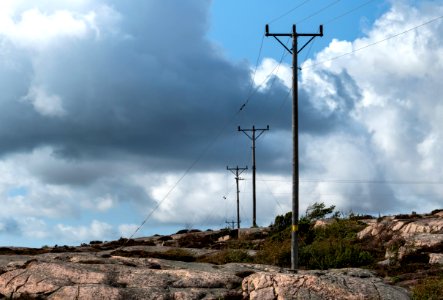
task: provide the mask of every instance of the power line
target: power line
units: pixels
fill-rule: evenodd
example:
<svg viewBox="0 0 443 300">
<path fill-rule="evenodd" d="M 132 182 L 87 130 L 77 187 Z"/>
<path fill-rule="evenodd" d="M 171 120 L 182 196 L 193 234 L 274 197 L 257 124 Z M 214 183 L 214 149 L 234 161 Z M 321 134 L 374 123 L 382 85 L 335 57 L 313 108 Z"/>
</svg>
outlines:
<svg viewBox="0 0 443 300">
<path fill-rule="evenodd" d="M 311 18 L 329 8 L 333 6 L 342 0 L 337 0 L 335 1 L 334 1 L 322 8 L 316 11 L 310 15 L 294 23 L 299 24 Z"/>
<path fill-rule="evenodd" d="M 374 0 L 370 0 L 348 11 L 330 19 L 324 23 L 326 25 L 331 23 L 353 12 L 369 4 L 370 3 L 376 1 Z"/>
<path fill-rule="evenodd" d="M 223 125 L 219 131 L 215 136 L 207 145 L 203 150 L 185 171 L 168 191 L 162 199 L 154 206 L 146 217 L 142 222 L 130 236 L 127 241 L 135 236 L 146 223 L 152 216 L 155 212 L 177 187 L 181 182 L 190 172 L 195 166 L 204 156 L 218 139 L 222 134 L 229 124 L 231 124 L 233 121 L 247 105 L 252 97 L 259 89 L 263 85 L 264 85 L 273 73 L 281 64 L 285 56 L 283 52 L 282 58 L 279 63 L 268 75 L 263 82 L 258 85 L 250 92 L 245 101 L 239 110 L 233 114 L 233 116 Z M 262 41 L 259 51 L 259 54 L 257 59 L 256 70 L 257 68 L 259 59 L 261 55 L 263 43 L 264 35 Z M 120 247 L 124 247 L 125 244 Z M 254 78 L 255 76 L 255 71 L 254 72 Z"/>
<path fill-rule="evenodd" d="M 283 212 L 283 209 L 280 203 L 275 196 L 275 194 L 279 194 L 280 193 L 276 193 L 274 194 L 269 186 L 266 182 L 265 180 L 264 183 L 267 189 L 275 201 L 282 212 Z"/>
<path fill-rule="evenodd" d="M 443 18 L 443 16 L 439 16 L 426 22 L 408 29 L 399 33 L 389 36 L 385 38 L 356 49 L 353 50 L 349 52 L 336 56 L 329 59 L 314 63 L 311 64 L 303 67 L 303 69 L 306 69 L 314 67 L 318 65 L 320 65 L 339 59 L 343 57 L 354 53 L 368 48 L 383 42 L 399 36 L 407 33 L 414 30 L 432 23 Z"/>
<path fill-rule="evenodd" d="M 230 123 L 231 124 L 240 112 L 241 111 L 237 111 L 220 129 L 218 133 L 210 141 L 203 150 L 190 165 L 168 191 L 163 198 L 159 201 L 157 203 L 140 225 L 129 238 L 128 240 L 132 238 L 146 223 L 150 219 L 154 213 L 160 206 L 170 195 L 177 187 L 180 183 L 190 172 L 195 166 L 206 154 L 209 150 L 222 134 Z"/>
<path fill-rule="evenodd" d="M 254 70 L 250 86 L 249 88 L 248 97 L 250 96 L 253 90 L 253 87 L 257 70 L 258 69 L 258 65 L 260 60 L 262 50 L 264 41 L 264 35 L 262 35 L 262 38 L 259 50 L 259 54 L 258 54 Z"/>
<path fill-rule="evenodd" d="M 330 19 L 324 23 L 326 25 L 334 22 L 354 12 L 375 1 L 376 0 L 369 0 L 345 12 Z M 298 23 L 304 22 L 318 14 L 340 2 L 342 0 L 337 0 L 316 11 L 307 17 L 295 23 Z M 269 22 L 268 24 L 274 23 L 276 21 L 289 14 L 296 9 L 300 7 L 310 0 L 307 0 L 283 14 L 281 16 L 274 19 Z M 313 44 L 311 44 L 307 54 L 306 53 L 305 60 L 306 60 L 312 48 Z M 263 42 L 263 37 L 262 39 L 262 44 Z"/>
<path fill-rule="evenodd" d="M 282 18 L 286 16 L 295 10 L 299 8 L 311 0 L 305 0 L 305 1 L 293 8 L 276 18 L 271 20 L 271 21 L 268 22 L 268 24 L 271 24 Z"/>
<path fill-rule="evenodd" d="M 239 110 L 240 111 L 242 111 L 249 103 L 252 98 L 253 95 L 264 85 L 268 82 L 269 78 L 275 74 L 279 69 L 287 53 L 284 51 L 279 62 L 273 69 L 265 78 L 264 80 L 253 89 L 252 90 L 249 94 L 244 102 L 241 106 Z M 273 86 L 275 79 L 271 82 L 271 87 Z"/>
<path fill-rule="evenodd" d="M 300 182 L 311 183 L 330 183 L 347 184 L 347 183 L 351 184 L 355 183 L 356 184 L 408 184 L 421 185 L 419 184 L 428 185 L 434 185 L 443 184 L 443 181 L 428 181 L 406 180 L 364 180 L 352 179 L 302 179 L 301 177 Z M 275 182 L 291 182 L 291 180 L 279 179 L 260 179 L 256 181 Z"/>
</svg>

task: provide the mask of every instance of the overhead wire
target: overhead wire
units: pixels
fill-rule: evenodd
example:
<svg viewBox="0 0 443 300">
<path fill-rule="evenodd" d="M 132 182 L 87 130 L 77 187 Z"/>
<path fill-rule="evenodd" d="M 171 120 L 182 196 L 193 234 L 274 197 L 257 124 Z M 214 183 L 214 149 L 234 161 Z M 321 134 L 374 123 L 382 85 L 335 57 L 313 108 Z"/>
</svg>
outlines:
<svg viewBox="0 0 443 300">
<path fill-rule="evenodd" d="M 325 22 L 324 21 L 324 25 L 326 25 L 336 21 L 337 20 L 351 13 L 352 13 L 357 10 L 375 1 L 376 0 L 369 0 L 360 5 L 353 8 L 352 9 L 330 19 Z"/>
<path fill-rule="evenodd" d="M 245 101 L 237 112 L 223 125 L 221 129 L 209 143 L 172 186 L 161 200 L 153 207 L 148 215 L 130 236 L 129 239 L 133 238 L 147 222 L 166 199 L 168 198 L 181 182 L 204 156 L 223 133 L 225 129 L 247 105 L 252 97 L 269 79 L 277 68 L 279 68 L 283 60 L 283 57 L 280 62 L 270 73 L 265 79 L 265 80 L 252 89 Z M 327 60 L 312 64 L 304 67 L 304 69 L 311 68 L 324 63 L 336 60 L 340 58 L 357 52 L 406 33 L 441 19 L 443 16 L 439 16 L 424 23 L 404 31 L 367 45 L 353 50 L 353 51 L 331 58 Z M 301 23 L 325 10 L 342 0 L 337 0 L 333 2 L 298 22 Z M 330 20 L 329 22 L 332 22 L 341 17 L 362 7 L 372 1 L 368 1 L 368 2 L 348 12 Z M 297 7 L 275 19 L 270 22 L 274 22 L 283 17 L 310 0 L 307 0 Z M 259 59 L 258 57 L 255 69 L 251 86 L 253 84 L 258 66 Z M 263 43 L 263 37 L 262 40 L 259 51 L 259 58 L 261 54 Z M 414 182 L 408 182 L 408 184 L 414 184 Z"/>
<path fill-rule="evenodd" d="M 141 223 L 136 229 L 129 237 L 127 241 L 120 247 L 124 247 L 125 244 L 137 234 L 158 209 L 161 205 L 172 193 L 182 181 L 190 172 L 195 166 L 206 154 L 209 150 L 219 138 L 227 127 L 242 111 L 247 105 L 254 94 L 267 82 L 270 77 L 274 72 L 280 65 L 283 59 L 283 56 L 280 62 L 270 73 L 265 79 L 265 80 L 252 89 L 246 99 L 238 111 L 234 113 L 231 117 L 220 129 L 218 133 L 214 136 L 203 150 L 189 166 L 184 172 L 172 186 L 165 195 L 151 210 Z M 262 42 L 260 46 L 253 79 L 251 83 L 251 87 L 253 86 L 255 75 L 261 55 L 263 43 L 263 37 Z"/>
<path fill-rule="evenodd" d="M 265 180 L 264 182 L 265 186 L 269 192 L 269 193 L 272 197 L 280 209 L 281 212 L 283 212 L 283 209 L 280 203 L 275 196 L 275 195 L 279 193 L 276 193 L 274 194 L 269 186 Z"/>
<path fill-rule="evenodd" d="M 335 0 L 324 7 L 316 11 L 310 15 L 296 22 L 296 24 L 299 24 L 306 21 L 311 18 L 326 10 L 335 5 L 342 0 Z"/>
<path fill-rule="evenodd" d="M 352 183 L 359 184 L 412 184 L 421 185 L 419 184 L 428 185 L 434 185 L 443 184 L 443 181 L 426 181 L 420 180 L 422 181 L 416 180 L 376 180 L 354 179 L 302 179 L 302 178 L 298 181 L 306 183 L 323 183 L 352 184 Z M 277 179 L 261 179 L 257 181 L 276 182 L 288 182 L 288 183 L 292 182 L 291 180 Z"/>
<path fill-rule="evenodd" d="M 246 101 L 242 105 L 240 109 L 236 112 L 233 118 L 225 124 L 218 134 L 199 157 L 193 163 L 179 179 L 172 188 L 160 202 L 158 203 L 147 217 L 149 219 L 152 215 L 170 194 L 187 175 L 193 168 L 201 159 L 212 146 L 215 142 L 221 135 L 228 124 L 232 123 L 232 121 L 248 104 L 252 97 L 269 79 L 273 74 L 277 72 L 283 61 L 286 54 L 284 51 L 279 62 L 263 81 L 251 90 L 255 79 L 256 73 L 261 55 L 263 45 L 264 35 L 263 35 L 261 44 L 260 46 L 253 77 L 251 82 L 250 89 Z M 143 227 L 147 220 L 144 220 L 137 230 L 132 234 L 130 238 L 131 238 Z M 275 77 L 271 82 L 270 88 L 272 88 L 275 81 Z"/>
<path fill-rule="evenodd" d="M 265 35 L 263 33 L 259 49 L 259 54 L 258 54 L 254 70 L 251 80 L 248 93 L 248 97 L 251 95 L 253 88 L 255 80 L 255 78 L 259 63 L 261 56 L 264 40 Z"/>
<path fill-rule="evenodd" d="M 295 7 L 284 13 L 278 17 L 275 18 L 268 22 L 268 24 L 271 24 L 290 14 L 290 13 L 299 8 L 311 0 L 305 0 L 305 1 Z"/>
<path fill-rule="evenodd" d="M 239 110 L 240 111 L 242 111 L 249 103 L 255 93 L 259 91 L 259 89 L 267 83 L 271 77 L 272 76 L 277 72 L 281 65 L 287 53 L 283 52 L 282 56 L 279 62 L 271 71 L 265 78 L 262 82 L 261 82 L 254 88 L 252 90 L 249 94 L 246 99 L 241 106 Z M 272 87 L 275 80 L 275 77 L 274 79 L 271 83 L 271 87 Z"/>
<path fill-rule="evenodd" d="M 389 36 L 383 39 L 377 41 L 358 48 L 354 49 L 353 50 L 328 59 L 305 66 L 303 66 L 303 69 L 307 69 L 312 68 L 319 65 L 322 65 L 328 62 L 334 61 L 346 56 L 353 54 L 357 52 L 368 48 L 389 40 L 397 37 L 417 29 L 424 26 L 428 25 L 434 22 L 443 18 L 443 15 L 442 15 L 427 21 L 419 25 L 410 28 L 406 30 Z"/>
<path fill-rule="evenodd" d="M 216 215 L 218 215 L 218 211 L 213 210 L 202 220 L 204 221 L 200 221 L 201 225 L 207 224 L 209 223 L 211 219 L 215 219 Z M 228 193 L 226 194 L 222 197 L 225 202 L 229 201 L 228 200 L 228 197 L 232 189 L 229 189 Z M 192 224 L 191 222 L 192 226 L 196 225 L 195 217 L 195 215 Z M 225 215 L 225 220 L 227 217 L 227 212 Z"/>
</svg>

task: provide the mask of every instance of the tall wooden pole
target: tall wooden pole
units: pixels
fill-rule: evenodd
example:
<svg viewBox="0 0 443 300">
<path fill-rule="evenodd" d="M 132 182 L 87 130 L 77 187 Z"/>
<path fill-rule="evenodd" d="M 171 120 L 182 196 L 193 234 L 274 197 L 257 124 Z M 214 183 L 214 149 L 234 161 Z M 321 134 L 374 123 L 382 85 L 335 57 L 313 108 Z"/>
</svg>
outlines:
<svg viewBox="0 0 443 300">
<path fill-rule="evenodd" d="M 265 31 L 265 36 L 273 36 L 286 50 L 292 54 L 292 64 L 293 72 L 292 77 L 293 94 L 292 117 L 293 149 L 292 177 L 292 215 L 291 238 L 291 268 L 295 273 L 298 269 L 298 232 L 299 210 L 299 137 L 298 133 L 299 129 L 298 104 L 298 54 L 317 36 L 323 36 L 323 26 L 320 24 L 320 33 L 310 34 L 312 33 L 297 33 L 295 24 L 292 28 L 292 33 L 269 33 L 269 26 L 266 24 Z M 282 36 L 292 37 L 292 49 L 290 49 L 277 37 L 284 37 Z M 298 37 L 311 37 L 299 50 L 298 44 Z"/>
</svg>

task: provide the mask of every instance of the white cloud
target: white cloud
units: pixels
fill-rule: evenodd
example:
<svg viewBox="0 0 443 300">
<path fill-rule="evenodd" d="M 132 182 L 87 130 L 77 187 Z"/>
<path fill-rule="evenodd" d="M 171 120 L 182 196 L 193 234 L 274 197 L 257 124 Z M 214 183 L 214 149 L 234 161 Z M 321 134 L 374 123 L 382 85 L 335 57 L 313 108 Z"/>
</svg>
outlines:
<svg viewBox="0 0 443 300">
<path fill-rule="evenodd" d="M 97 200 L 97 209 L 100 211 L 105 211 L 111 209 L 115 204 L 115 200 L 109 195 L 107 195 L 98 199 Z"/>
<path fill-rule="evenodd" d="M 104 222 L 93 220 L 89 226 L 68 226 L 61 224 L 57 224 L 55 230 L 56 234 L 64 239 L 68 239 L 72 241 L 76 241 L 99 240 L 107 240 L 115 238 L 115 233 L 112 225 Z"/>
<path fill-rule="evenodd" d="M 223 219 L 225 212 L 225 204 L 222 200 L 222 196 L 227 193 L 223 184 L 225 178 L 225 174 L 206 172 L 204 173 L 194 173 L 186 178 L 168 195 L 171 190 L 179 179 L 179 175 L 168 174 L 158 181 L 156 185 L 151 185 L 151 194 L 152 198 L 161 204 L 155 213 L 154 218 L 161 222 L 176 224 L 187 224 L 192 225 L 204 223 L 210 223 L 211 221 Z"/>
<path fill-rule="evenodd" d="M 269 87 L 270 83 L 273 79 L 274 76 L 283 81 L 284 84 L 288 87 L 292 87 L 292 71 L 291 67 L 284 63 L 278 64 L 280 63 L 271 58 L 264 58 L 261 63 L 258 67 L 255 73 L 254 79 L 254 83 L 256 86 L 260 86 L 260 90 L 263 90 Z M 250 75 L 254 75 L 253 69 Z"/>
<path fill-rule="evenodd" d="M 224 169 L 227 159 L 245 158 L 250 145 L 229 137 L 235 132 L 224 135 L 207 154 L 168 196 L 184 170 L 206 146 L 213 125 L 239 107 L 248 72 L 212 55 L 211 45 L 195 33 L 190 37 L 186 33 L 203 32 L 206 25 L 202 10 L 194 23 L 181 11 L 161 9 L 161 2 L 152 1 L 144 10 L 129 10 L 127 4 L 114 5 L 129 15 L 120 16 L 118 11 L 97 1 L 41 1 L 34 9 L 23 1 L 0 1 L 1 63 L 11 60 L 18 67 L 1 77 L 15 79 L 2 84 L 2 106 L 11 110 L 3 110 L 1 131 L 0 192 L 2 199 L 0 230 L 12 232 L 16 230 L 29 237 L 82 240 L 103 239 L 132 234 L 137 226 L 133 222 L 145 217 L 158 202 L 163 201 L 149 222 L 154 226 L 224 224 L 226 218 L 235 217 L 235 179 Z M 392 212 L 430 210 L 441 204 L 443 185 L 395 184 L 390 181 L 443 181 L 443 126 L 443 106 L 440 102 L 443 91 L 443 42 L 440 21 L 348 56 L 311 68 L 307 66 L 358 48 L 442 14 L 443 3 L 415 8 L 397 5 L 377 22 L 366 37 L 351 41 L 334 40 L 301 70 L 301 119 L 312 124 L 300 136 L 302 178 L 320 181 L 302 181 L 300 211 L 304 211 L 311 202 L 320 201 L 358 212 Z M 261 168 L 257 179 L 272 180 L 258 185 L 258 223 L 267 226 L 275 215 L 290 210 L 290 133 L 280 123 L 265 139 L 261 139 L 260 154 L 266 153 L 266 163 L 272 167 L 272 174 Z M 257 122 L 269 116 L 276 102 L 266 101 L 251 101 L 240 117 L 243 125 L 251 113 Z M 247 174 L 241 184 L 241 214 L 245 226 L 251 222 L 251 176 Z M 164 21 L 158 10 L 165 14 L 175 13 L 180 22 L 174 37 L 164 36 L 162 31 L 143 31 Z M 265 58 L 257 70 L 255 85 L 267 80 L 261 91 L 270 89 L 269 74 L 279 62 Z M 292 72 L 288 65 L 282 64 L 275 76 L 290 88 Z M 176 39 L 193 39 L 177 54 L 174 47 Z M 287 92 L 281 88 L 273 91 L 279 97 Z M 38 122 L 26 118 L 36 115 L 32 109 L 39 113 Z M 17 100 L 25 96 L 28 106 Z M 192 7 L 186 4 L 190 14 L 196 14 Z M 202 2 L 195 1 L 195 7 L 201 8 Z M 388 181 L 382 185 L 370 181 Z M 17 216 L 17 221 L 7 219 L 11 216 Z M 303 104 L 310 108 L 303 112 Z"/>
<path fill-rule="evenodd" d="M 60 117 L 66 114 L 62 101 L 61 97 L 55 94 L 48 94 L 44 88 L 40 86 L 31 86 L 31 87 L 27 95 L 23 98 L 25 101 L 29 101 L 37 112 L 44 116 L 55 117 Z"/>
<path fill-rule="evenodd" d="M 91 22 L 91 15 L 75 16 L 71 11 L 61 10 L 48 14 L 43 12 L 37 8 L 33 8 L 28 10 L 23 11 L 18 18 L 14 18 L 14 16 L 5 14 L 0 15 L 0 34 L 5 36 L 17 44 L 22 46 L 31 47 L 45 47 L 52 41 L 61 37 L 74 37 L 79 38 L 83 37 L 87 34 L 89 25 Z"/>
<path fill-rule="evenodd" d="M 442 57 L 443 39 L 436 33 L 442 30 L 442 20 L 437 21 L 366 49 L 338 59 L 324 63 L 328 59 L 375 42 L 423 23 L 443 13 L 443 4 L 432 6 L 424 4 L 414 8 L 401 3 L 394 3 L 392 9 L 379 19 L 365 37 L 351 42 L 333 40 L 328 47 L 319 53 L 314 60 L 306 62 L 302 71 L 301 87 L 307 91 L 313 106 L 321 112 L 331 111 L 340 105 L 337 95 L 343 87 L 334 82 L 329 74 L 348 82 L 353 81 L 360 90 L 360 95 L 351 95 L 355 105 L 349 114 L 353 123 L 348 125 L 348 139 L 341 133 L 331 133 L 328 137 L 312 135 L 304 141 L 308 144 L 306 154 L 307 165 L 316 165 L 318 171 L 308 175 L 332 179 L 363 179 L 368 182 L 343 184 L 323 182 L 316 185 L 315 189 L 318 194 L 335 194 L 331 202 L 346 208 L 357 208 L 375 213 L 378 206 L 390 211 L 409 210 L 424 211 L 435 208 L 438 200 L 443 196 L 442 185 L 424 183 L 443 180 L 443 173 L 439 167 L 443 162 L 443 147 L 441 123 L 443 107 L 441 101 L 443 73 Z M 415 184 L 389 184 L 390 181 L 423 182 Z M 370 180 L 387 181 L 387 184 L 373 184 Z M 360 202 L 355 199 L 364 199 L 367 203 Z M 315 67 L 309 67 L 319 62 Z"/>
<path fill-rule="evenodd" d="M 139 226 L 140 225 L 132 224 L 122 224 L 118 226 L 118 230 L 121 236 L 121 237 L 125 237 L 127 238 L 131 236 L 136 231 Z"/>
</svg>

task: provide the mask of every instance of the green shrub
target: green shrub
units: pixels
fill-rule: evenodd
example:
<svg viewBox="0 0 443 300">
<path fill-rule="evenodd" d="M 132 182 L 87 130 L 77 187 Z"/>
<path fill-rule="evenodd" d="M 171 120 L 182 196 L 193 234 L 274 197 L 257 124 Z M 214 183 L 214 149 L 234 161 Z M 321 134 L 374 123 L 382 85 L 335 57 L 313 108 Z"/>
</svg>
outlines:
<svg viewBox="0 0 443 300">
<path fill-rule="evenodd" d="M 328 225 L 316 228 L 310 228 L 309 233 L 300 247 L 300 265 L 303 265 L 310 269 L 326 269 L 331 268 L 354 267 L 366 266 L 373 262 L 373 257 L 368 251 L 364 251 L 358 243 L 357 237 L 357 233 L 365 227 L 365 225 L 356 220 L 344 219 L 336 219 L 336 221 Z"/>
<path fill-rule="evenodd" d="M 176 248 L 178 249 L 170 249 L 164 252 L 161 252 L 157 253 L 157 257 L 159 258 L 171 260 L 181 261 L 188 262 L 192 262 L 196 260 L 196 259 L 193 254 L 189 251 L 184 249 Z"/>
<path fill-rule="evenodd" d="M 141 250 L 136 250 L 128 251 L 119 249 L 109 253 L 113 256 L 131 257 L 144 258 L 157 258 L 171 260 L 179 261 L 192 262 L 196 260 L 195 256 L 189 251 L 184 249 L 177 248 L 175 249 L 170 249 L 163 252 L 153 252 Z"/>
<path fill-rule="evenodd" d="M 247 251 L 243 250 L 233 249 L 227 249 L 208 255 L 203 258 L 199 259 L 200 262 L 204 262 L 211 263 L 219 265 L 223 264 L 236 262 L 241 263 L 249 263 L 253 262 L 253 257 L 249 255 Z"/>
<path fill-rule="evenodd" d="M 315 203 L 311 205 L 307 208 L 305 216 L 302 217 L 302 219 L 305 218 L 311 221 L 322 219 L 326 217 L 328 215 L 333 213 L 335 208 L 335 206 L 333 205 L 329 207 L 326 207 L 324 203 L 319 203 L 315 202 Z M 334 217 L 338 217 L 339 216 L 339 212 L 334 213 Z"/>
<path fill-rule="evenodd" d="M 374 260 L 373 256 L 362 248 L 357 238 L 357 233 L 367 225 L 355 219 L 345 219 L 335 218 L 335 221 L 325 226 L 314 228 L 312 222 L 329 214 L 339 215 L 334 212 L 334 206 L 327 207 L 322 203 L 315 203 L 309 207 L 304 216 L 300 219 L 298 235 L 299 255 L 299 266 L 311 269 L 322 269 L 346 267 L 355 267 L 366 266 L 372 263 Z M 255 262 L 259 263 L 275 265 L 285 267 L 290 267 L 291 257 L 291 212 L 285 215 L 276 217 L 271 235 L 262 246 L 255 258 Z"/>
<path fill-rule="evenodd" d="M 370 253 L 366 251 L 362 251 L 358 245 L 352 245 L 349 241 L 330 238 L 329 239 L 319 240 L 315 241 L 311 244 L 300 248 L 299 263 L 309 269 L 327 269 L 332 268 L 355 267 L 365 266 L 372 263 L 373 259 Z"/>
<path fill-rule="evenodd" d="M 271 225 L 273 233 L 282 231 L 291 226 L 292 222 L 292 212 L 289 212 L 284 215 L 280 215 L 276 216 L 274 223 L 274 224 Z"/>
<path fill-rule="evenodd" d="M 439 278 L 434 278 L 426 279 L 421 282 L 415 286 L 412 290 L 413 296 L 412 294 L 412 299 L 417 300 L 436 300 L 443 299 L 443 277 Z"/>
<path fill-rule="evenodd" d="M 290 238 L 282 239 L 273 238 L 275 239 L 270 239 L 266 241 L 259 252 L 255 256 L 254 262 L 262 264 L 266 264 L 275 265 L 283 267 L 289 267 L 291 262 L 291 242 Z"/>
</svg>

